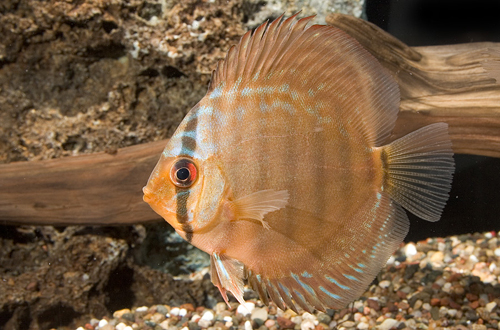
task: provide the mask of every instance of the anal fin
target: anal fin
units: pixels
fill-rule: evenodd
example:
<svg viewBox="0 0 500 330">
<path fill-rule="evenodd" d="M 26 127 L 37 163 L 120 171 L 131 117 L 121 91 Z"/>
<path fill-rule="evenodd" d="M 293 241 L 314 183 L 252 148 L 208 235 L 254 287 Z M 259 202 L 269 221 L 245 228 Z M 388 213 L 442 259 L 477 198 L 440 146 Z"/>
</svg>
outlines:
<svg viewBox="0 0 500 330">
<path fill-rule="evenodd" d="M 214 252 L 211 256 L 211 279 L 213 284 L 218 287 L 227 305 L 231 308 L 228 301 L 227 295 L 227 291 L 231 292 L 241 305 L 245 303 L 243 296 L 243 282 L 244 266 L 240 261 Z"/>
</svg>

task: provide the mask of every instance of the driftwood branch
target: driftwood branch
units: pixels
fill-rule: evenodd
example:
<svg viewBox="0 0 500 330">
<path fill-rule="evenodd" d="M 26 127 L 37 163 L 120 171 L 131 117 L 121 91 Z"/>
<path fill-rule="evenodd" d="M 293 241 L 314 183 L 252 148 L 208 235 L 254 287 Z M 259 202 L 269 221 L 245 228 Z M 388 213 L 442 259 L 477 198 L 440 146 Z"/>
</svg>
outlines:
<svg viewBox="0 0 500 330">
<path fill-rule="evenodd" d="M 24 224 L 76 225 L 81 224 L 98 225 L 131 224 L 155 220 L 159 218 L 142 199 L 142 190 L 167 141 L 160 141 L 121 149 L 114 155 L 101 153 L 34 162 L 23 162 L 0 165 L 0 219 L 3 223 Z"/>
<path fill-rule="evenodd" d="M 495 54 L 491 49 L 500 48 L 500 44 L 488 43 L 425 47 L 409 47 L 370 23 L 353 17 L 341 15 L 331 15 L 326 22 L 344 30 L 359 41 L 388 69 L 392 72 L 400 84 L 402 99 L 400 115 L 391 139 L 394 139 L 433 122 L 447 122 L 450 126 L 450 132 L 455 152 L 500 157 L 500 84 L 486 74 L 482 64 Z M 0 165 L 0 222 L 19 224 L 48 224 L 52 225 L 79 224 L 102 225 L 141 223 L 159 218 L 142 199 L 141 190 L 167 141 L 161 141 L 120 149 L 115 156 L 103 153 L 45 161 L 17 163 Z"/>
</svg>

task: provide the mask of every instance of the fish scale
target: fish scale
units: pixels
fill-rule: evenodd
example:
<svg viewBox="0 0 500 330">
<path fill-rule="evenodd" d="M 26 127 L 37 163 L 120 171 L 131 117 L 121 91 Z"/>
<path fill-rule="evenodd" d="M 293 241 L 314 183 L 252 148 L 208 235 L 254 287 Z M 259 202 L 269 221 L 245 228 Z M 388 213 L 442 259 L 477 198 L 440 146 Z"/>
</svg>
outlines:
<svg viewBox="0 0 500 330">
<path fill-rule="evenodd" d="M 188 114 L 169 141 L 144 190 L 144 200 L 171 224 L 181 236 L 211 255 L 211 278 L 227 302 L 227 292 L 231 292 L 239 302 L 243 303 L 243 281 L 245 277 L 266 304 L 272 299 L 280 308 L 326 309 L 343 307 L 363 292 L 408 232 L 409 222 L 403 207 L 429 221 L 438 219 L 447 200 L 454 166 L 446 124 L 432 124 L 387 145 L 383 145 L 394 126 L 399 108 L 399 91 L 396 81 L 376 60 L 353 39 L 335 27 L 310 25 L 311 17 L 297 20 L 295 15 L 287 19 L 280 18 L 244 35 L 237 47 L 232 47 L 213 73 L 207 94 Z M 185 176 L 177 177 L 176 169 L 183 164 Z"/>
</svg>

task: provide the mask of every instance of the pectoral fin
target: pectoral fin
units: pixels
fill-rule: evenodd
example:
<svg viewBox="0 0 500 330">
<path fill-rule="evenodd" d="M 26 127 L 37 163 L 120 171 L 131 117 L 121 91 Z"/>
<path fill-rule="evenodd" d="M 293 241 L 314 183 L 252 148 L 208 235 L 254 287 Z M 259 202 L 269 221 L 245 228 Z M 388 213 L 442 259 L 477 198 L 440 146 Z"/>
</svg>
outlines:
<svg viewBox="0 0 500 330">
<path fill-rule="evenodd" d="M 213 284 L 219 288 L 222 296 L 229 307 L 230 307 L 227 296 L 227 291 L 231 292 L 241 305 L 245 303 L 243 297 L 243 273 L 244 275 L 243 265 L 240 261 L 233 259 L 222 254 L 214 253 L 211 256 L 211 279 Z"/>
<path fill-rule="evenodd" d="M 236 215 L 237 219 L 250 219 L 260 221 L 265 229 L 271 229 L 269 225 L 264 219 L 264 217 L 267 213 L 275 211 L 285 207 L 288 202 L 289 194 L 286 190 L 277 191 L 273 190 L 262 190 L 242 197 L 234 201 L 233 203 L 236 209 Z"/>
</svg>

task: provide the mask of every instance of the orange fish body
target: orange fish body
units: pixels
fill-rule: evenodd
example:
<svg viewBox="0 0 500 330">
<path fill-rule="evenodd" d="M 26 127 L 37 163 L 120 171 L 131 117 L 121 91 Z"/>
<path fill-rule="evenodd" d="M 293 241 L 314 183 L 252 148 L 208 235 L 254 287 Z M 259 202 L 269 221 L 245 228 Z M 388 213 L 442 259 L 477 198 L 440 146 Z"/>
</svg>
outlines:
<svg viewBox="0 0 500 330">
<path fill-rule="evenodd" d="M 446 124 L 432 124 L 387 145 L 382 144 L 393 128 L 399 109 L 400 96 L 397 83 L 365 49 L 343 32 L 331 26 L 306 26 L 311 18 L 296 20 L 294 16 L 284 21 L 280 18 L 244 35 L 238 46 L 232 48 L 214 72 L 207 94 L 187 115 L 167 145 L 144 190 L 144 199 L 188 241 L 211 255 L 212 279 L 226 299 L 227 290 L 243 303 L 243 281 L 245 277 L 266 304 L 270 298 L 281 308 L 300 306 L 307 310 L 343 307 L 363 292 L 403 239 L 409 228 L 408 219 L 401 206 L 429 221 L 438 220 L 448 197 L 454 165 Z"/>
</svg>

